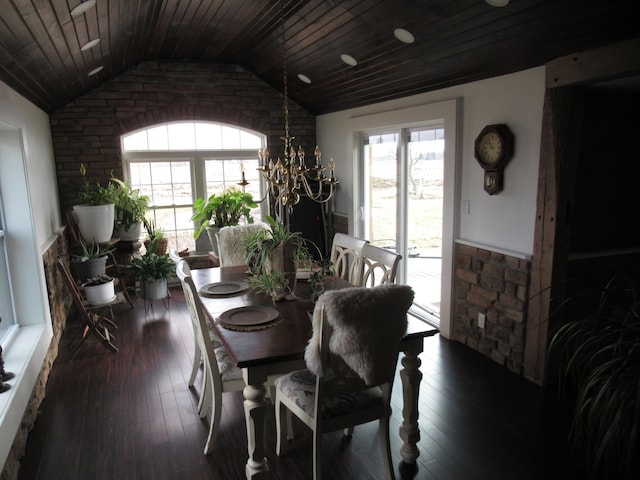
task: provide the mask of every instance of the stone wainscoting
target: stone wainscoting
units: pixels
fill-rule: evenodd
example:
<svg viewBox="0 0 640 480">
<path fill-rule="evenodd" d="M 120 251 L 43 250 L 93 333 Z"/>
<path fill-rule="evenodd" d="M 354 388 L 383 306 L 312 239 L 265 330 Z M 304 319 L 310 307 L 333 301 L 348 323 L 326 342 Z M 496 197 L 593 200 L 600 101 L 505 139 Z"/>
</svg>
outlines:
<svg viewBox="0 0 640 480">
<path fill-rule="evenodd" d="M 455 287 L 456 291 L 455 306 L 454 339 L 482 353 L 517 374 L 522 374 L 524 351 L 531 264 L 528 260 L 462 244 L 457 244 Z M 479 314 L 485 314 L 485 327 L 480 329 L 478 320 Z"/>
<path fill-rule="evenodd" d="M 12 446 L 0 476 L 0 480 L 17 480 L 21 458 L 24 454 L 28 435 L 35 423 L 39 408 L 45 396 L 45 391 L 49 375 L 54 362 L 58 354 L 58 346 L 67 321 L 72 302 L 71 296 L 65 287 L 56 265 L 57 258 L 60 255 L 68 259 L 68 240 L 66 232 L 61 232 L 43 256 L 43 260 L 50 306 L 53 329 L 53 337 L 39 375 Z"/>
</svg>

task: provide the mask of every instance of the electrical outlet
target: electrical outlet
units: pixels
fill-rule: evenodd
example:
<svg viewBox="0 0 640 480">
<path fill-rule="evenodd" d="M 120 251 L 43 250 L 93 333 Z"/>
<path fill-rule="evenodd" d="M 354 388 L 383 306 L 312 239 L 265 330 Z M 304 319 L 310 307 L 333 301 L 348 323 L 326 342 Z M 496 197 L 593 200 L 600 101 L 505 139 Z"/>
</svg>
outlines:
<svg viewBox="0 0 640 480">
<path fill-rule="evenodd" d="M 478 315 L 478 326 L 480 329 L 484 329 L 485 327 L 485 314 L 481 312 L 479 312 Z"/>
</svg>

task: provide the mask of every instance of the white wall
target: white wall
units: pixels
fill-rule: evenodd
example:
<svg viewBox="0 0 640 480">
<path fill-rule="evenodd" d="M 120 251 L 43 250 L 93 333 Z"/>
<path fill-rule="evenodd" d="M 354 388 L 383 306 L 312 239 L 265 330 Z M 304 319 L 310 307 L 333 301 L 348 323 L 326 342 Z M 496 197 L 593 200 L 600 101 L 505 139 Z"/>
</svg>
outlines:
<svg viewBox="0 0 640 480">
<path fill-rule="evenodd" d="M 54 239 L 56 230 L 61 226 L 49 116 L 0 81 L 0 191 L 5 214 L 6 242 L 9 255 L 8 260 L 17 320 L 20 326 L 3 346 L 3 354 L 6 370 L 15 373 L 15 378 L 8 382 L 12 388 L 0 396 L 0 465 L 4 464 L 35 384 L 52 337 L 52 328 L 42 256 Z"/>
<path fill-rule="evenodd" d="M 462 199 L 469 202 L 469 213 L 459 213 L 457 239 L 495 250 L 501 250 L 525 257 L 532 255 L 536 206 L 538 168 L 544 93 L 544 66 L 521 72 L 382 103 L 320 116 L 317 119 L 317 137 L 325 162 L 332 156 L 337 162 L 336 173 L 341 181 L 335 202 L 335 211 L 349 215 L 353 230 L 354 195 L 353 174 L 353 133 L 350 126 L 356 117 L 387 113 L 395 126 L 396 121 L 394 113 L 399 110 L 458 98 L 462 99 L 462 115 L 459 151 L 461 162 L 458 174 L 459 182 L 457 190 L 458 205 Z M 484 125 L 506 123 L 515 135 L 515 154 L 505 170 L 504 190 L 497 195 L 489 196 L 483 190 L 483 171 L 475 159 L 473 150 L 475 138 Z"/>
</svg>

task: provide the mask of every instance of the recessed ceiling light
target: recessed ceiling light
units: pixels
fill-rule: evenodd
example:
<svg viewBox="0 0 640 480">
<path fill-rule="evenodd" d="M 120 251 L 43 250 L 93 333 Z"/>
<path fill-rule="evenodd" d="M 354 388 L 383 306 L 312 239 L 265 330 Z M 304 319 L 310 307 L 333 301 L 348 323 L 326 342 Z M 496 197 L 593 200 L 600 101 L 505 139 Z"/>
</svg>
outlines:
<svg viewBox="0 0 640 480">
<path fill-rule="evenodd" d="M 510 0 L 485 0 L 486 3 L 492 6 L 497 7 L 503 7 L 509 4 L 510 2 Z"/>
<path fill-rule="evenodd" d="M 88 73 L 88 76 L 92 76 L 98 73 L 103 70 L 104 67 L 102 66 L 100 66 L 95 68 Z"/>
<path fill-rule="evenodd" d="M 358 62 L 357 61 L 356 59 L 351 56 L 347 54 L 341 54 L 340 59 L 346 64 L 350 66 L 356 66 Z"/>
<path fill-rule="evenodd" d="M 298 79 L 307 84 L 311 84 L 311 79 L 307 76 L 303 74 L 298 74 Z"/>
<path fill-rule="evenodd" d="M 404 43 L 410 44 L 414 42 L 415 38 L 413 34 L 407 30 L 402 28 L 397 28 L 394 30 L 394 34 L 397 39 Z"/>
<path fill-rule="evenodd" d="M 94 7 L 95 7 L 96 1 L 97 0 L 87 0 L 83 2 L 82 2 L 72 9 L 70 13 L 72 17 L 76 17 L 84 13 Z"/>
<path fill-rule="evenodd" d="M 90 49 L 100 43 L 100 39 L 98 38 L 91 40 L 86 43 L 81 47 L 81 51 L 85 51 Z"/>
</svg>

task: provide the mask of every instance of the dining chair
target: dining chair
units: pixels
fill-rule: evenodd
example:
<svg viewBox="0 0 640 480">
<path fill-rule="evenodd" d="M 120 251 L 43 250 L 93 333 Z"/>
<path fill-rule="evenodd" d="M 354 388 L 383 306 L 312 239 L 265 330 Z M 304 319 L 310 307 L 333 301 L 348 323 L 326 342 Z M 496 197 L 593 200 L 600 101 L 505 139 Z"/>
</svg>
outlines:
<svg viewBox="0 0 640 480">
<path fill-rule="evenodd" d="M 112 302 L 106 305 L 88 305 L 80 288 L 73 277 L 69 268 L 66 264 L 62 257 L 58 257 L 56 262 L 57 267 L 72 298 L 73 303 L 82 322 L 84 327 L 82 337 L 72 353 L 71 358 L 75 356 L 86 339 L 90 335 L 95 335 L 104 346 L 114 352 L 118 350 L 113 341 L 114 337 L 108 327 L 117 328 L 113 320 L 113 315 L 112 304 L 124 301 L 120 295 Z M 111 319 L 101 313 L 107 309 L 111 314 Z"/>
<path fill-rule="evenodd" d="M 219 263 L 221 267 L 246 265 L 247 261 L 245 247 L 245 237 L 263 229 L 267 229 L 270 227 L 265 223 L 257 222 L 252 224 L 222 227 L 216 234 L 218 245 L 218 251 Z"/>
<path fill-rule="evenodd" d="M 363 248 L 370 241 L 339 232 L 334 234 L 330 255 L 330 259 L 332 263 L 335 275 L 340 277 L 346 280 L 354 286 L 361 286 L 362 272 L 361 252 Z"/>
<path fill-rule="evenodd" d="M 388 284 L 395 283 L 396 276 L 399 263 L 402 258 L 402 255 L 384 248 L 370 244 L 366 244 L 362 250 L 362 260 L 363 266 L 361 286 L 371 287 L 383 284 Z"/>
<path fill-rule="evenodd" d="M 407 312 L 413 301 L 414 293 L 410 286 L 389 284 L 372 288 L 358 287 L 326 292 L 320 296 L 313 312 L 313 333 L 305 351 L 306 368 L 279 377 L 275 382 L 276 454 L 282 453 L 282 414 L 291 412 L 313 431 L 313 479 L 321 479 L 320 449 L 322 434 L 339 430 L 349 437 L 353 426 L 378 420 L 380 424 L 379 435 L 386 478 L 394 479 L 389 440 L 390 397 L 396 370 L 399 346 L 407 327 Z"/>
<path fill-rule="evenodd" d="M 203 361 L 203 381 L 198 408 L 199 417 L 204 417 L 210 412 L 209 432 L 204 449 L 205 455 L 211 453 L 221 416 L 222 408 L 222 393 L 242 390 L 245 386 L 241 370 L 234 365 L 225 348 L 209 326 L 207 316 L 200 301 L 198 292 L 189 273 L 187 262 L 182 260 L 177 267 L 183 272 L 181 279 L 186 302 L 194 327 L 194 336 L 196 340 L 196 347 L 201 354 L 194 356 L 194 368 L 198 369 L 201 357 Z M 194 377 L 192 369 L 192 378 Z"/>
</svg>

